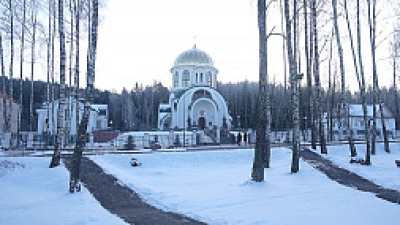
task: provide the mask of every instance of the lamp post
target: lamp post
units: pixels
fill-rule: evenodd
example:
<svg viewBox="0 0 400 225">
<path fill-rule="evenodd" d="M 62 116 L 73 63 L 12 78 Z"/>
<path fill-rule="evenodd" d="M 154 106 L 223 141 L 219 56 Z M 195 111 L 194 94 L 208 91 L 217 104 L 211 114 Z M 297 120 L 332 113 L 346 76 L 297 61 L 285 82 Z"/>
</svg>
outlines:
<svg viewBox="0 0 400 225">
<path fill-rule="evenodd" d="M 185 147 L 185 141 L 186 143 L 185 138 L 185 129 L 186 125 L 185 120 L 185 111 L 186 113 L 185 104 L 185 100 L 183 96 L 182 95 L 183 107 L 183 147 Z"/>
</svg>

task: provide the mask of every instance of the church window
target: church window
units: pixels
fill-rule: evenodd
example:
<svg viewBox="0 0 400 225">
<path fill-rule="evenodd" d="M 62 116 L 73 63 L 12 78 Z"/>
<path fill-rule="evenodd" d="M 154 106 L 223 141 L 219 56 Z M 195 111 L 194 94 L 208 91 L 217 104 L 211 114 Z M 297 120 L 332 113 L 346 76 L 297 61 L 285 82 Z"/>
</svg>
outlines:
<svg viewBox="0 0 400 225">
<path fill-rule="evenodd" d="M 200 73 L 200 82 L 203 83 L 203 73 Z"/>
<path fill-rule="evenodd" d="M 185 87 L 189 87 L 190 81 L 190 73 L 186 70 L 185 72 L 184 70 L 183 77 L 183 86 Z"/>
<path fill-rule="evenodd" d="M 174 78 L 174 87 L 178 87 L 179 85 L 179 76 L 178 72 L 176 72 Z"/>
</svg>

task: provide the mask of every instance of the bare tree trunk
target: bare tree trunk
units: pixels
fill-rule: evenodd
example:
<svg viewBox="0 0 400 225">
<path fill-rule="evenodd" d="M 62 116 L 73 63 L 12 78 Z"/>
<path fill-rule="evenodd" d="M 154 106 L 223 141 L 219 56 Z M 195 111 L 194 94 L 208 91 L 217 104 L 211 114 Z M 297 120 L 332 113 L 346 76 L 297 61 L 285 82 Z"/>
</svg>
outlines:
<svg viewBox="0 0 400 225">
<path fill-rule="evenodd" d="M 396 115 L 395 120 L 396 118 L 396 123 L 395 130 L 398 130 L 400 126 L 399 125 L 400 122 L 399 119 L 400 112 L 399 107 L 399 99 L 397 85 L 397 56 L 398 50 L 397 37 L 396 33 L 395 32 L 393 36 L 394 38 L 392 45 L 392 56 L 393 80 L 393 90 L 395 94 L 395 99 Z"/>
<path fill-rule="evenodd" d="M 291 172 L 296 174 L 299 170 L 299 151 L 300 147 L 299 136 L 299 106 L 297 88 L 297 75 L 296 68 L 295 57 L 293 53 L 292 42 L 292 34 L 291 19 L 289 7 L 289 0 L 284 0 L 284 9 L 286 25 L 286 41 L 288 58 L 290 68 L 291 88 L 293 120 L 293 136 L 292 157 Z"/>
<path fill-rule="evenodd" d="M 357 0 L 357 43 L 358 55 L 360 71 L 361 85 L 360 90 L 363 109 L 364 116 L 363 114 L 364 119 L 366 135 L 366 143 L 367 147 L 365 159 L 365 163 L 366 165 L 370 165 L 371 163 L 370 154 L 371 156 L 370 135 L 370 129 L 367 111 L 365 88 L 366 88 L 365 81 L 364 70 L 362 61 L 361 46 L 361 36 L 360 15 L 360 0 Z"/>
<path fill-rule="evenodd" d="M 80 9 L 81 5 L 80 4 L 80 0 L 74 0 L 75 22 L 76 20 L 75 27 L 75 42 L 76 47 L 75 64 L 75 70 L 74 81 L 75 85 L 74 94 L 75 100 L 76 126 L 76 137 L 77 139 L 77 135 L 79 126 L 79 111 L 80 113 L 79 104 L 79 64 L 80 56 L 79 58 L 80 52 L 80 47 L 79 43 L 80 35 Z"/>
<path fill-rule="evenodd" d="M 258 17 L 259 39 L 259 97 L 258 95 L 259 111 L 258 120 L 256 134 L 256 142 L 255 147 L 252 174 L 252 179 L 257 182 L 261 182 L 264 181 L 264 162 L 263 158 L 265 157 L 264 152 L 267 146 L 266 137 L 266 113 L 267 115 L 265 104 L 267 65 L 266 54 L 267 56 L 266 29 L 266 0 L 258 0 Z"/>
<path fill-rule="evenodd" d="M 65 44 L 64 21 L 64 5 L 63 0 L 59 0 L 58 11 L 59 12 L 58 19 L 59 23 L 60 53 L 60 96 L 58 104 L 57 119 L 57 135 L 54 152 L 52 158 L 51 165 L 50 163 L 50 168 L 56 167 L 60 164 L 61 152 L 62 145 L 63 141 L 63 134 L 65 110 L 65 83 L 66 55 Z"/>
<path fill-rule="evenodd" d="M 10 20 L 10 59 L 9 78 L 9 94 L 10 98 L 8 110 L 7 123 L 7 132 L 12 132 L 11 129 L 11 120 L 13 108 L 12 102 L 13 96 L 13 80 L 14 60 L 14 20 L 12 0 L 9 0 Z"/>
<path fill-rule="evenodd" d="M 371 7 L 371 0 L 368 0 L 368 16 L 370 31 L 371 53 L 372 57 L 373 75 L 373 94 L 374 98 L 373 109 L 373 125 L 372 148 L 371 153 L 376 155 L 376 148 L 375 144 L 376 140 L 377 126 L 376 122 L 377 116 L 377 104 L 379 104 L 379 109 L 381 114 L 380 117 L 381 117 L 382 131 L 384 139 L 384 148 L 386 152 L 390 152 L 389 143 L 386 127 L 383 109 L 383 105 L 381 99 L 381 94 L 379 86 L 378 79 L 376 59 L 376 0 L 373 0 L 372 4 L 372 10 Z M 372 11 L 372 19 L 371 16 L 371 9 Z"/>
<path fill-rule="evenodd" d="M 334 30 L 335 28 L 336 37 L 340 66 L 341 80 L 341 84 L 340 111 L 340 122 L 341 124 L 343 120 L 343 125 L 340 126 L 343 127 L 350 133 L 347 134 L 348 138 L 351 157 L 353 157 L 357 156 L 357 153 L 356 148 L 354 142 L 353 134 L 353 130 L 348 121 L 347 117 L 349 116 L 347 113 L 349 109 L 348 110 L 348 105 L 346 102 L 346 81 L 344 61 L 343 50 L 341 42 L 339 28 L 337 18 L 338 20 L 337 7 L 337 0 L 332 0 L 333 13 L 334 13 L 333 17 L 334 21 Z"/>
<path fill-rule="evenodd" d="M 30 111 L 29 130 L 33 132 L 33 126 L 34 114 L 33 110 L 34 92 L 34 73 L 35 55 L 36 35 L 36 29 L 37 21 L 36 10 L 37 12 L 36 5 L 36 1 L 34 0 L 31 3 L 31 7 L 32 7 L 31 11 L 32 15 L 32 34 L 31 53 L 31 86 L 30 105 Z"/>
<path fill-rule="evenodd" d="M 26 14 L 26 0 L 23 0 L 23 18 L 21 32 L 21 40 L 20 59 L 20 80 L 19 84 L 20 88 L 19 105 L 19 112 L 17 118 L 17 145 L 19 148 L 20 144 L 20 140 L 21 122 L 21 117 L 23 101 L 22 99 L 23 93 L 22 95 L 23 89 L 23 65 L 24 59 L 25 39 L 25 34 Z"/>
<path fill-rule="evenodd" d="M 318 42 L 317 23 L 316 6 L 316 2 L 317 1 L 313 0 L 311 1 L 312 7 L 312 15 L 313 25 L 314 47 L 314 77 L 315 87 L 316 91 L 315 92 L 317 113 L 318 113 L 319 133 L 321 152 L 323 154 L 327 154 L 327 150 L 325 138 L 325 130 L 323 122 L 323 113 L 321 105 L 321 87 L 319 75 L 319 61 Z"/>
<path fill-rule="evenodd" d="M 51 39 L 51 67 L 51 78 L 52 82 L 51 89 L 51 120 L 52 128 L 51 126 L 52 142 L 55 149 L 56 137 L 56 133 L 55 112 L 55 79 L 54 81 L 55 70 L 54 65 L 55 67 L 55 46 L 56 26 L 57 12 L 56 8 L 56 4 L 54 1 L 52 5 L 53 21 L 53 29 Z"/>
<path fill-rule="evenodd" d="M 93 0 L 92 23 L 91 30 L 91 38 L 89 48 L 89 59 L 87 71 L 87 82 L 84 113 L 82 120 L 79 127 L 78 136 L 75 147 L 74 151 L 73 160 L 73 168 L 71 174 L 70 185 L 70 189 L 71 193 L 74 189 L 80 192 L 80 169 L 81 159 L 83 148 L 85 144 L 85 139 L 86 133 L 90 112 L 91 105 L 93 101 L 93 97 L 95 74 L 95 64 L 97 47 L 98 25 L 98 0 Z"/>
<path fill-rule="evenodd" d="M 3 113 L 2 111 L 5 126 L 2 131 L 5 132 L 7 132 L 8 125 L 6 105 L 7 104 L 6 99 L 6 78 L 4 60 L 4 55 L 3 44 L 2 33 L 0 29 L 0 52 L 1 74 L 3 83 L 2 87 L 3 99 L 2 97 Z"/>
<path fill-rule="evenodd" d="M 309 105 L 308 114 L 308 118 L 307 118 L 311 127 L 311 143 L 312 149 L 316 149 L 316 141 L 317 143 L 316 132 L 315 120 L 314 111 L 315 111 L 314 106 L 315 95 L 314 91 L 312 87 L 312 61 L 313 53 L 312 48 L 309 47 L 312 46 L 313 41 L 311 37 L 312 36 L 308 31 L 308 8 L 307 1 L 303 0 L 304 16 L 305 47 L 306 59 L 307 82 L 308 97 Z"/>
<path fill-rule="evenodd" d="M 48 23 L 48 30 L 47 51 L 47 77 L 46 90 L 47 114 L 47 119 L 45 125 L 45 146 L 46 150 L 49 144 L 49 140 L 50 128 L 49 126 L 50 124 L 50 76 L 52 72 L 51 71 L 51 46 L 53 45 L 52 40 L 52 20 L 54 19 L 52 15 L 53 7 L 54 7 L 52 1 L 49 1 L 48 10 L 48 14 L 49 18 Z M 54 114 L 51 114 L 52 118 Z"/>
</svg>

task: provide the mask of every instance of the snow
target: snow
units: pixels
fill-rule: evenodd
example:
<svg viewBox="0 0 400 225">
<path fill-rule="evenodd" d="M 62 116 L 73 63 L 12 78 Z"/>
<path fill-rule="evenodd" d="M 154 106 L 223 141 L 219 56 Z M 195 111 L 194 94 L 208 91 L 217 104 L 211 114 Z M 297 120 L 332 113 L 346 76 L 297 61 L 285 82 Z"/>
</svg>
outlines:
<svg viewBox="0 0 400 225">
<path fill-rule="evenodd" d="M 372 165 L 368 166 L 364 166 L 357 163 L 349 164 L 350 156 L 350 151 L 345 149 L 348 149 L 348 145 L 340 146 L 330 146 L 329 149 L 328 155 L 322 155 L 334 162 L 341 167 L 358 174 L 384 187 L 389 188 L 400 191 L 400 181 L 399 176 L 400 172 L 400 168 L 396 168 L 395 160 L 400 160 L 400 143 L 390 143 L 390 149 L 391 153 L 389 154 L 384 151 L 383 143 L 377 143 L 376 148 L 376 155 L 372 155 L 371 158 Z M 357 158 L 365 158 L 366 146 L 365 144 L 356 145 L 358 155 Z"/>
<path fill-rule="evenodd" d="M 0 199 L 0 224 L 127 224 L 116 216 L 111 214 L 100 205 L 94 197 L 90 194 L 86 188 L 82 188 L 81 194 L 70 194 L 68 191 L 68 183 L 69 175 L 67 170 L 62 166 L 51 169 L 48 168 L 50 157 L 2 157 L 0 160 L 0 192 L 2 197 Z"/>
<path fill-rule="evenodd" d="M 121 183 L 135 190 L 149 203 L 164 210 L 182 213 L 210 224 L 365 224 L 397 224 L 400 213 L 400 206 L 381 199 L 371 194 L 340 185 L 327 177 L 300 159 L 300 173 L 290 174 L 291 154 L 289 149 L 277 148 L 272 150 L 271 159 L 271 168 L 265 170 L 265 182 L 255 183 L 250 178 L 254 151 L 250 149 L 170 152 L 158 151 L 152 153 L 130 154 L 108 154 L 89 156 L 107 172 L 117 177 Z M 57 221 L 63 224 L 125 224 L 122 220 L 106 211 L 84 187 L 80 194 L 70 194 L 67 189 L 68 171 L 62 166 L 52 169 L 48 169 L 49 157 L 7 157 L 0 151 L 0 207 L 0 224 L 53 224 Z M 349 164 L 349 153 L 347 146 L 330 146 L 326 157 L 334 161 L 337 165 L 353 171 L 385 187 L 400 190 L 399 170 L 393 161 L 400 158 L 399 144 L 391 144 L 391 154 L 384 153 L 379 143 L 377 155 L 372 156 L 372 166 L 362 166 L 358 164 Z M 133 156 L 143 165 L 133 168 L 129 162 Z M 360 158 L 364 156 L 365 145 L 357 145 Z"/>
<path fill-rule="evenodd" d="M 188 152 L 159 153 L 134 155 L 143 165 L 138 167 L 131 167 L 129 163 L 130 155 L 112 155 L 92 156 L 91 158 L 109 173 L 114 175 L 129 187 L 135 190 L 148 202 L 164 210 L 182 213 L 210 224 L 348 224 L 395 224 L 400 214 L 400 206 L 380 199 L 371 194 L 346 187 L 332 181 L 301 160 L 301 171 L 296 174 L 290 174 L 291 152 L 287 149 L 273 149 L 270 169 L 265 170 L 265 182 L 259 183 L 252 182 L 250 178 L 253 155 L 253 150 L 243 150 Z M 397 179 L 399 170 L 391 163 L 392 169 L 397 175 L 387 174 L 387 179 Z M 400 157 L 398 152 L 392 154 Z M 382 170 L 377 166 L 378 173 Z"/>
</svg>

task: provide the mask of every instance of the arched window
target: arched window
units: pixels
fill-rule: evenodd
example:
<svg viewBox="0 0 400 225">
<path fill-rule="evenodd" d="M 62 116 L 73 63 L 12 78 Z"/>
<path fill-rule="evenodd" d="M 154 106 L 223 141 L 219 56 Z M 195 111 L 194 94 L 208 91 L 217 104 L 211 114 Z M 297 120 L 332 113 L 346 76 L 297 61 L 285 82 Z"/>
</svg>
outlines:
<svg viewBox="0 0 400 225">
<path fill-rule="evenodd" d="M 182 78 L 183 82 L 183 86 L 185 87 L 189 87 L 190 83 L 190 75 L 189 71 L 185 70 L 183 73 L 183 80 Z"/>
<path fill-rule="evenodd" d="M 175 72 L 174 79 L 174 87 L 178 87 L 179 85 L 179 76 L 178 72 Z"/>
</svg>

